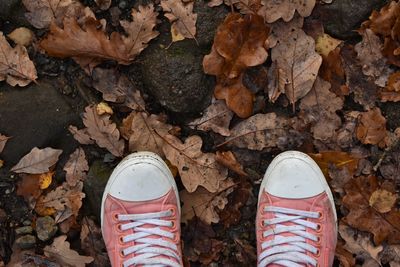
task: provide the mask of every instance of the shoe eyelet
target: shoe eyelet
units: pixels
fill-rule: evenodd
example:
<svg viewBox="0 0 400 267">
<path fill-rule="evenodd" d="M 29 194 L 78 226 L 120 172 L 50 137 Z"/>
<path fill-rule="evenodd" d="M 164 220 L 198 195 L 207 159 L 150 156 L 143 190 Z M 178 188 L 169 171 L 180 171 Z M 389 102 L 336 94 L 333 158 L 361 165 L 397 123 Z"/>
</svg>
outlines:
<svg viewBox="0 0 400 267">
<path fill-rule="evenodd" d="M 174 208 L 170 208 L 169 210 L 171 213 L 170 217 L 171 215 L 171 217 L 174 216 L 175 216 L 175 209 Z"/>
<path fill-rule="evenodd" d="M 116 226 L 118 232 L 121 232 L 119 233 L 123 232 L 122 228 L 122 224 L 119 224 L 119 222 Z"/>
<path fill-rule="evenodd" d="M 124 245 L 125 241 L 124 243 L 123 236 L 119 236 L 118 241 L 120 245 Z"/>
<path fill-rule="evenodd" d="M 319 244 L 321 244 L 321 239 L 318 235 L 316 243 Z"/>
<path fill-rule="evenodd" d="M 115 212 L 112 216 L 115 221 L 118 221 L 118 214 L 116 213 Z"/>
<path fill-rule="evenodd" d="M 319 216 L 318 219 L 321 220 L 324 218 L 324 213 L 320 211 L 318 212 Z"/>
<path fill-rule="evenodd" d="M 317 251 L 315 255 L 317 256 L 315 257 L 320 257 L 321 253 L 320 249 L 317 249 Z"/>
<path fill-rule="evenodd" d="M 316 232 L 321 232 L 322 231 L 322 227 L 320 223 L 317 224 Z"/>
<path fill-rule="evenodd" d="M 122 251 L 124 250 L 120 250 L 119 253 L 120 257 L 124 258 L 125 256 L 124 252 Z"/>
</svg>

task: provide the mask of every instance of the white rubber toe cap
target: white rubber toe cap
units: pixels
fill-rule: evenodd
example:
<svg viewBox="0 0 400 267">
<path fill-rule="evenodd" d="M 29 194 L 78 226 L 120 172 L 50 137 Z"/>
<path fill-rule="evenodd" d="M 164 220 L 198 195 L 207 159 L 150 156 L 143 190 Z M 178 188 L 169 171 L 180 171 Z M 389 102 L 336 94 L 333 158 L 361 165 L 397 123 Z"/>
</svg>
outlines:
<svg viewBox="0 0 400 267">
<path fill-rule="evenodd" d="M 296 199 L 313 197 L 325 191 L 331 192 L 323 174 L 317 164 L 306 154 L 296 151 L 288 151 L 278 155 L 270 164 L 265 174 L 261 187 L 263 189 L 270 194 L 279 197 L 291 199 Z"/>
</svg>

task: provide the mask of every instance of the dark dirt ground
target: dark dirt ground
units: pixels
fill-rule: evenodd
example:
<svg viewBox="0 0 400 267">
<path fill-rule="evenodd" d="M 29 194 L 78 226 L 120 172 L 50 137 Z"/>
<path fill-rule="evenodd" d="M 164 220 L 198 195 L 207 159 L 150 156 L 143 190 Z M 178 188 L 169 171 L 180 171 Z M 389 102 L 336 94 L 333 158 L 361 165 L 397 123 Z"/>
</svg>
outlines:
<svg viewBox="0 0 400 267">
<path fill-rule="evenodd" d="M 48 57 L 30 49 L 30 55 L 37 68 L 39 78 L 37 84 L 32 84 L 24 88 L 12 88 L 1 81 L 0 86 L 0 132 L 12 137 L 1 156 L 6 165 L 0 169 L 0 257 L 5 263 L 10 259 L 12 245 L 15 238 L 14 228 L 23 225 L 24 221 L 33 219 L 33 213 L 27 206 L 22 198 L 16 195 L 16 183 L 19 178 L 7 171 L 34 147 L 51 147 L 63 150 L 58 166 L 63 166 L 69 154 L 77 148 L 78 144 L 68 131 L 68 126 L 72 124 L 81 127 L 81 115 L 86 105 L 101 100 L 101 95 L 92 88 L 90 78 L 71 60 L 61 60 Z M 225 230 L 220 224 L 214 227 L 216 239 L 223 241 L 225 246 L 222 259 L 219 263 L 213 263 L 209 266 L 254 266 L 254 259 L 249 259 L 245 265 L 238 262 L 233 265 L 228 259 L 238 253 L 235 239 L 244 239 L 255 245 L 254 222 L 259 181 L 270 161 L 280 151 L 273 151 L 266 153 L 255 152 L 247 161 L 246 171 L 251 175 L 246 181 L 253 189 L 253 194 L 240 210 L 241 216 L 239 223 Z M 122 72 L 126 73 L 144 94 L 149 110 L 154 113 L 166 112 L 170 122 L 182 126 L 184 136 L 194 132 L 183 124 L 200 113 L 196 112 L 188 113 L 174 112 L 160 104 L 160 99 L 155 97 L 143 84 L 142 62 L 140 58 L 136 63 L 129 67 L 119 67 Z M 371 13 L 372 5 L 365 7 L 366 2 L 381 5 L 386 1 L 335 1 L 340 3 L 364 4 L 358 13 L 364 13 L 351 25 L 342 25 L 339 30 L 330 24 L 338 16 L 354 17 L 354 14 L 347 14 L 346 7 L 342 7 L 341 11 L 327 9 L 317 12 L 315 16 L 324 16 L 327 28 L 331 27 L 335 37 L 345 38 L 346 42 L 354 43 L 359 38 L 351 32 Z M 18 3 L 7 13 L 0 13 L 0 29 L 6 33 L 22 25 L 29 26 L 23 16 L 23 9 L 18 1 L 10 1 Z M 90 186 L 90 191 L 84 200 L 83 215 L 98 216 L 96 202 L 105 181 Z M 392 130 L 400 126 L 400 103 L 383 103 L 380 107 L 387 121 L 388 129 Z M 119 161 L 103 162 L 107 152 L 94 146 L 86 146 L 85 151 L 91 165 L 96 161 L 107 171 L 113 168 Z M 260 110 L 279 112 L 292 115 L 291 107 L 283 108 L 278 104 L 260 103 Z M 204 139 L 204 150 L 212 150 L 215 142 L 215 135 L 196 132 Z M 187 243 L 199 237 L 193 236 L 193 230 L 183 227 L 183 240 Z M 359 107 L 349 98 L 343 110 L 355 110 Z M 132 3 L 128 1 L 120 18 L 128 16 Z M 163 20 L 163 25 L 158 27 L 168 35 L 168 23 Z M 120 119 L 127 115 L 126 110 L 121 109 L 115 116 Z M 208 53 L 210 45 L 206 43 L 199 53 Z M 79 235 L 72 230 L 69 234 L 71 239 L 79 239 Z M 63 172 L 59 170 L 56 180 L 63 181 Z M 47 243 L 38 243 L 36 249 L 40 251 Z M 85 0 L 84 5 L 95 6 L 92 0 Z M 34 32 L 39 37 L 44 34 L 43 30 Z M 97 14 L 100 18 L 108 14 L 101 12 Z M 188 45 L 197 50 L 196 44 Z M 207 106 L 207 101 L 200 105 Z M 231 199 L 237 197 L 232 193 Z M 329 19 L 325 14 L 331 14 Z M 152 53 L 150 48 L 146 53 Z M 186 77 L 180 77 L 183 82 Z"/>
</svg>

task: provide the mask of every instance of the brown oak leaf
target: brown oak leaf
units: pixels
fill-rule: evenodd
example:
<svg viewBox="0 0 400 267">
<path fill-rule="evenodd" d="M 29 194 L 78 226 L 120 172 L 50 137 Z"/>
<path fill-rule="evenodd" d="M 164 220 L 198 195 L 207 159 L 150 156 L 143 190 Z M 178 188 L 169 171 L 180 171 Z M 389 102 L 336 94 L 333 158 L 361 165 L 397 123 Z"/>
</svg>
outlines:
<svg viewBox="0 0 400 267">
<path fill-rule="evenodd" d="M 315 5 L 316 0 L 296 0 L 298 1 L 288 0 L 275 1 L 265 0 L 260 0 L 263 6 L 258 13 L 263 16 L 268 23 L 271 23 L 281 18 L 287 22 L 291 20 L 295 14 L 295 10 L 303 17 L 308 17 L 311 13 Z"/>
<path fill-rule="evenodd" d="M 261 0 L 212 0 L 208 2 L 208 6 L 211 7 L 219 6 L 223 3 L 229 7 L 233 5 L 239 10 L 241 14 L 256 14 L 261 7 Z"/>
<path fill-rule="evenodd" d="M 243 167 L 237 160 L 234 154 L 230 151 L 217 151 L 216 154 L 216 161 L 222 165 L 235 172 L 241 176 L 245 176 L 244 177 L 248 176 L 246 172 L 244 172 Z"/>
<path fill-rule="evenodd" d="M 377 145 L 380 147 L 385 147 L 388 141 L 388 137 L 386 129 L 386 119 L 382 115 L 380 109 L 376 107 L 376 108 L 370 110 L 366 112 L 361 113 L 356 131 L 357 138 L 364 144 L 370 144 Z"/>
<path fill-rule="evenodd" d="M 51 148 L 50 147 L 42 149 L 35 147 L 16 164 L 10 171 L 18 173 L 41 174 L 49 171 L 51 167 L 57 163 L 59 157 L 64 151 Z"/>
<path fill-rule="evenodd" d="M 202 143 L 202 139 L 198 136 L 191 136 L 182 143 L 177 137 L 170 135 L 164 136 L 164 142 L 163 151 L 166 157 L 173 165 L 177 167 L 182 180 L 182 182 L 186 190 L 190 193 L 194 192 L 200 185 L 212 193 L 218 192 L 221 182 L 227 178 L 228 172 L 226 168 L 218 164 L 213 153 L 204 153 L 201 151 Z"/>
<path fill-rule="evenodd" d="M 75 140 L 76 140 L 81 144 L 85 145 L 94 144 L 95 142 L 95 141 L 91 139 L 89 134 L 87 130 L 87 128 L 80 129 L 80 130 L 76 127 L 72 125 L 70 125 L 68 129 L 73 136 Z"/>
<path fill-rule="evenodd" d="M 27 51 L 25 47 L 17 44 L 14 48 L 10 46 L 6 39 L 1 31 L 0 32 L 0 81 L 5 81 L 12 86 L 18 85 L 22 87 L 27 85 L 37 79 L 37 73 L 35 67 L 33 63 L 30 59 Z"/>
<path fill-rule="evenodd" d="M 379 212 L 382 213 L 390 212 L 394 206 L 397 200 L 397 195 L 384 189 L 378 189 L 372 193 L 369 199 L 369 203 L 371 207 L 372 207 Z"/>
<path fill-rule="evenodd" d="M 0 154 L 3 151 L 6 144 L 8 140 L 8 139 L 12 138 L 1 134 L 0 135 Z"/>
<path fill-rule="evenodd" d="M 368 231 L 374 235 L 374 243 L 379 246 L 383 241 L 387 241 L 390 244 L 398 244 L 400 239 L 400 212 L 397 208 L 393 208 L 390 212 L 382 213 L 370 206 L 369 200 L 373 192 L 381 188 L 375 176 L 364 177 L 360 176 L 346 184 L 345 189 L 346 195 L 342 198 L 343 205 L 350 211 L 345 218 L 345 220 L 349 225 L 362 231 Z"/>
<path fill-rule="evenodd" d="M 74 186 L 80 181 L 83 181 L 86 177 L 87 173 L 86 173 L 89 169 L 88 163 L 86 157 L 84 150 L 81 148 L 77 148 L 70 156 L 69 160 L 67 162 L 64 166 L 64 169 L 63 169 L 66 173 L 66 180 L 69 185 L 73 187 Z"/>
<path fill-rule="evenodd" d="M 86 127 L 91 139 L 95 140 L 100 147 L 105 148 L 115 156 L 122 157 L 124 150 L 125 145 L 124 141 L 120 139 L 120 134 L 118 129 L 115 123 L 110 120 L 110 115 L 105 114 L 100 116 L 97 114 L 95 106 L 88 106 L 85 108 L 85 112 L 83 116 L 83 122 Z"/>
<path fill-rule="evenodd" d="M 93 257 L 79 255 L 79 253 L 74 250 L 70 249 L 70 242 L 66 241 L 67 237 L 66 235 L 61 235 L 63 236 L 56 237 L 51 245 L 47 245 L 43 250 L 46 257 L 53 259 L 62 266 L 79 267 L 84 267 L 93 261 Z"/>
<path fill-rule="evenodd" d="M 172 42 L 180 41 L 186 38 L 195 39 L 196 31 L 196 27 L 197 15 L 193 11 L 194 2 L 184 3 L 182 1 L 170 0 L 161 0 L 161 7 L 163 8 L 164 14 L 169 20 L 171 23 L 171 28 Z"/>
</svg>

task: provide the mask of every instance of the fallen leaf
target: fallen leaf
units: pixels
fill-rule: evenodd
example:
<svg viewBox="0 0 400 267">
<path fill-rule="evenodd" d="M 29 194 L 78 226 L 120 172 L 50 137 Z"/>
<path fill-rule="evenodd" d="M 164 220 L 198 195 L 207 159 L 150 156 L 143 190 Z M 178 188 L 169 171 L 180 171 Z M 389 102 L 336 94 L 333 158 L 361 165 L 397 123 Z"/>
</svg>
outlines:
<svg viewBox="0 0 400 267">
<path fill-rule="evenodd" d="M 110 7 L 112 3 L 112 0 L 95 0 L 95 2 L 100 9 L 103 10 L 108 10 Z"/>
<path fill-rule="evenodd" d="M 107 115 L 113 115 L 113 113 L 114 113 L 112 109 L 106 102 L 103 101 L 99 103 L 96 106 L 96 111 L 99 116 L 106 114 Z"/>
<path fill-rule="evenodd" d="M 32 43 L 34 36 L 33 32 L 29 29 L 24 27 L 21 27 L 16 29 L 9 34 L 7 36 L 15 43 L 22 46 L 28 46 Z"/>
<path fill-rule="evenodd" d="M 233 253 L 238 261 L 239 262 L 243 264 L 255 265 L 257 261 L 257 252 L 255 247 L 249 244 L 249 242 L 244 239 L 234 238 L 235 244 L 236 244 L 237 252 Z"/>
<path fill-rule="evenodd" d="M 394 206 L 397 200 L 397 195 L 384 189 L 378 189 L 372 193 L 369 199 L 369 205 L 379 212 L 382 213 L 390 212 Z"/>
<path fill-rule="evenodd" d="M 325 33 L 324 34 L 320 36 L 317 38 L 315 48 L 317 53 L 324 57 L 328 57 L 329 53 L 336 49 L 342 42 L 341 40 L 336 39 Z"/>
<path fill-rule="evenodd" d="M 292 20 L 288 22 L 286 22 L 281 19 L 276 21 L 271 24 L 267 25 L 270 27 L 270 33 L 267 40 L 266 44 L 268 44 L 268 47 L 271 48 L 275 47 L 277 43 L 281 42 L 282 40 L 287 38 L 287 37 L 291 32 L 302 28 L 304 23 L 304 18 L 297 14 L 296 13 Z"/>
<path fill-rule="evenodd" d="M 380 34 L 384 36 L 390 36 L 392 32 L 392 29 L 395 24 L 397 19 L 400 14 L 400 5 L 396 1 L 392 1 L 383 7 L 382 7 L 380 11 L 373 10 L 370 16 L 368 21 L 363 24 L 364 27 L 368 27 L 376 34 Z"/>
<path fill-rule="evenodd" d="M 23 179 L 18 182 L 16 194 L 20 196 L 23 196 L 25 200 L 29 203 L 33 203 L 41 194 L 43 190 L 47 188 L 51 184 L 54 173 L 53 171 L 51 171 L 41 174 L 22 174 L 19 176 Z"/>
<path fill-rule="evenodd" d="M 295 10 L 303 17 L 308 17 L 311 13 L 315 5 L 316 0 L 299 0 L 297 1 L 289 0 L 273 1 L 265 0 L 260 0 L 263 6 L 258 13 L 262 15 L 269 24 L 281 18 L 287 22 L 291 20 L 295 14 Z"/>
<path fill-rule="evenodd" d="M 107 101 L 118 103 L 122 104 L 134 110 L 145 110 L 145 103 L 141 95 L 140 91 L 136 89 L 128 77 L 115 70 L 109 69 L 95 68 L 92 73 L 93 83 L 93 87 L 102 93 L 103 99 Z"/>
<path fill-rule="evenodd" d="M 84 252 L 88 255 L 94 258 L 93 265 L 96 266 L 110 266 L 109 258 L 108 257 L 106 247 L 103 240 L 102 235 L 101 229 L 97 226 L 93 220 L 85 216 L 82 220 L 82 226 L 80 234 L 81 247 Z"/>
<path fill-rule="evenodd" d="M 125 130 L 126 134 L 125 138 L 129 140 L 129 151 L 133 152 L 136 151 L 150 151 L 162 156 L 164 153 L 162 148 L 164 143 L 163 137 L 169 133 L 174 127 L 166 123 L 165 118 L 154 114 L 150 115 L 146 113 L 133 111 L 123 122 L 123 127 L 128 130 Z"/>
<path fill-rule="evenodd" d="M 399 178 L 400 168 L 400 151 L 396 150 L 398 151 L 393 151 L 387 155 L 384 159 L 382 163 L 379 167 L 379 170 L 383 177 L 386 179 L 394 181 L 399 181 L 400 177 Z"/>
<path fill-rule="evenodd" d="M 224 101 L 213 99 L 211 104 L 203 113 L 203 117 L 196 119 L 189 123 L 189 128 L 196 129 L 204 131 L 209 131 L 211 130 L 223 136 L 229 136 L 230 134 L 229 129 L 229 125 L 231 120 L 233 116 L 233 112 L 230 110 L 228 108 Z"/>
<path fill-rule="evenodd" d="M 90 136 L 100 147 L 105 148 L 109 151 L 115 156 L 122 157 L 124 150 L 125 145 L 124 141 L 120 139 L 120 134 L 115 123 L 112 122 L 109 115 L 98 116 L 94 106 L 88 106 L 85 108 L 85 112 L 83 116 L 83 124 L 87 127 L 87 131 Z"/>
<path fill-rule="evenodd" d="M 196 216 L 204 222 L 208 224 L 215 223 L 219 223 L 219 216 L 217 211 L 220 211 L 224 209 L 228 202 L 227 197 L 233 190 L 234 182 L 228 179 L 221 182 L 218 192 L 212 193 L 208 192 L 206 189 L 202 188 L 197 189 L 194 193 L 190 193 L 186 190 L 181 190 L 180 195 L 181 201 L 183 202 L 182 211 L 182 221 L 187 224 L 189 220 Z"/>
<path fill-rule="evenodd" d="M 17 44 L 13 49 L 9 44 L 1 31 L 0 32 L 0 49 L 2 52 L 0 55 L 0 81 L 5 81 L 12 86 L 18 85 L 22 87 L 27 85 L 32 82 L 36 81 L 37 77 L 37 73 L 35 67 L 33 63 L 30 59 L 27 51 L 25 47 Z"/>
<path fill-rule="evenodd" d="M 62 150 L 53 149 L 48 147 L 49 148 L 40 149 L 35 147 L 16 164 L 10 171 L 18 173 L 39 174 L 44 173 L 49 171 L 51 167 L 57 163 L 59 157 L 62 153 Z"/>
<path fill-rule="evenodd" d="M 343 205 L 350 211 L 343 220 L 351 226 L 362 231 L 368 231 L 374 235 L 374 244 L 379 245 L 386 241 L 390 244 L 397 244 L 400 239 L 400 212 L 396 207 L 389 212 L 385 213 L 381 213 L 369 205 L 369 200 L 373 192 L 381 188 L 375 176 L 364 177 L 360 176 L 346 184 L 345 189 L 346 194 L 342 200 Z"/>
<path fill-rule="evenodd" d="M 196 27 L 197 15 L 193 11 L 194 2 L 184 3 L 182 1 L 170 0 L 161 0 L 161 6 L 164 12 L 164 16 L 168 18 L 171 24 L 171 28 L 172 42 L 180 41 L 186 38 L 195 39 L 196 31 Z"/>
<path fill-rule="evenodd" d="M 212 0 L 208 2 L 208 6 L 211 7 L 219 6 L 223 3 L 228 6 L 230 7 L 233 5 L 239 10 L 241 14 L 257 14 L 257 13 L 261 7 L 261 0 Z"/>
<path fill-rule="evenodd" d="M 68 184 L 72 187 L 76 185 L 79 181 L 83 181 L 86 178 L 87 174 L 86 172 L 89 170 L 88 162 L 87 162 L 85 153 L 83 149 L 82 148 L 78 148 L 70 155 L 69 159 L 66 164 L 65 164 L 63 169 L 66 173 L 66 180 Z"/>
<path fill-rule="evenodd" d="M 170 135 L 163 137 L 165 142 L 163 147 L 163 151 L 166 157 L 173 165 L 177 167 L 183 184 L 186 190 L 190 193 L 194 192 L 200 185 L 212 193 L 219 192 L 221 182 L 227 178 L 227 169 L 219 165 L 216 161 L 215 154 L 209 153 L 204 153 L 201 151 L 202 143 L 202 139 L 198 136 L 191 136 L 186 139 L 184 143 L 174 136 Z"/>
<path fill-rule="evenodd" d="M 354 154 L 346 152 L 338 151 L 322 151 L 317 154 L 311 153 L 309 155 L 318 165 L 324 174 L 327 179 L 329 176 L 329 167 L 332 163 L 336 168 L 342 169 L 345 168 L 349 171 L 350 175 L 354 175 L 358 167 L 358 163 L 360 159 L 360 157 Z"/>
<path fill-rule="evenodd" d="M 216 152 L 216 156 L 215 158 L 217 162 L 224 166 L 240 175 L 245 177 L 249 175 L 245 172 L 244 173 L 243 167 L 237 160 L 234 154 L 230 151 L 218 151 Z"/>
<path fill-rule="evenodd" d="M 79 255 L 75 250 L 70 249 L 70 245 L 68 241 L 66 241 L 67 237 L 66 235 L 61 235 L 63 236 L 56 237 L 51 245 L 46 246 L 43 250 L 45 255 L 50 258 L 55 260 L 63 266 L 80 267 L 85 267 L 87 263 L 91 263 L 94 260 L 93 257 L 83 256 Z"/>
<path fill-rule="evenodd" d="M 337 243 L 336 249 L 335 252 L 335 256 L 339 261 L 342 267 L 351 267 L 355 266 L 355 258 L 353 257 L 353 253 L 350 252 L 344 248 L 344 243 L 343 241 L 339 239 Z"/>
<path fill-rule="evenodd" d="M 68 129 L 73 135 L 74 139 L 78 141 L 81 144 L 87 145 L 96 143 L 91 139 L 88 132 L 87 128 L 85 128 L 78 130 L 76 126 L 70 125 Z"/>
<path fill-rule="evenodd" d="M 3 151 L 6 144 L 8 140 L 8 139 L 12 138 L 1 134 L 0 135 L 0 154 Z"/>
<path fill-rule="evenodd" d="M 364 144 L 370 144 L 377 145 L 382 148 L 387 145 L 388 138 L 386 128 L 386 121 L 385 117 L 383 117 L 379 108 L 374 108 L 367 112 L 362 112 L 359 121 L 359 125 L 357 126 L 356 133 L 358 139 Z"/>
<path fill-rule="evenodd" d="M 286 83 L 277 83 L 276 86 L 283 86 L 277 90 L 283 92 L 284 92 L 293 106 L 295 102 L 306 95 L 312 88 L 322 62 L 321 56 L 315 52 L 315 43 L 312 37 L 306 35 L 303 30 L 299 29 L 292 32 L 284 39 L 272 49 L 271 57 L 274 64 L 279 71 L 279 80 L 284 80 Z"/>
<path fill-rule="evenodd" d="M 395 72 L 389 76 L 388 82 L 386 86 L 380 93 L 380 98 L 382 102 L 384 102 L 391 101 L 396 102 L 400 101 L 400 72 Z"/>
</svg>

